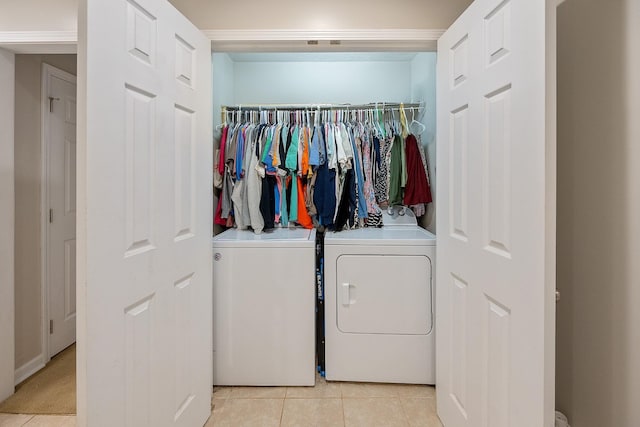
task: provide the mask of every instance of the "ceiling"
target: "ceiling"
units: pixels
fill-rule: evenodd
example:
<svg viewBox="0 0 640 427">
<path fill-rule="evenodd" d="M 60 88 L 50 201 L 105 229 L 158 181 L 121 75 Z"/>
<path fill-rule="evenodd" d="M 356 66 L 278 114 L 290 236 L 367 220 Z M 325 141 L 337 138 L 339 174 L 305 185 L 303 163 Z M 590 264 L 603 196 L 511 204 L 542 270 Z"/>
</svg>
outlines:
<svg viewBox="0 0 640 427">
<path fill-rule="evenodd" d="M 447 29 L 469 4 L 472 0 L 324 0 L 320 2 L 301 2 L 297 0 L 282 0 L 267 2 L 260 0 L 168 0 L 201 30 L 250 29 L 339 30 L 354 29 Z M 0 31 L 75 31 L 77 27 L 77 16 L 78 0 L 2 0 L 2 13 L 0 13 Z"/>
<path fill-rule="evenodd" d="M 383 29 L 447 29 L 472 1 L 468 0 L 326 0 L 319 2 L 302 2 L 298 0 L 282 0 L 265 2 L 261 0 L 168 0 L 200 29 L 268 30 L 279 29 L 310 30 Z"/>
</svg>

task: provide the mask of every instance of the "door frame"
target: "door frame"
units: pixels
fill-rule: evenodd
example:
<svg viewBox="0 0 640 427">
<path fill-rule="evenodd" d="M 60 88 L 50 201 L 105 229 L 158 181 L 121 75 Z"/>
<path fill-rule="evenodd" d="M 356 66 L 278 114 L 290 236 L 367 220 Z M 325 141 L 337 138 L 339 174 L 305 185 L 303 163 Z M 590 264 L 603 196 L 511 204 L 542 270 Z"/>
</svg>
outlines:
<svg viewBox="0 0 640 427">
<path fill-rule="evenodd" d="M 50 180 L 49 171 L 50 155 L 49 144 L 50 117 L 48 97 L 49 91 L 49 77 L 54 76 L 77 86 L 76 81 L 76 76 L 49 64 L 43 63 L 41 75 L 41 173 L 40 179 L 41 195 L 41 230 L 41 292 L 42 334 L 41 338 L 42 354 L 42 362 L 44 366 L 51 358 L 49 354 L 49 343 L 50 339 L 49 326 L 50 315 L 49 298 L 50 287 L 49 266 L 49 245 L 50 241 L 49 236 L 50 225 L 49 218 L 50 194 L 49 188 Z"/>
<path fill-rule="evenodd" d="M 15 215 L 14 154 L 15 140 L 14 136 L 15 94 L 15 56 L 13 52 L 4 49 L 0 45 L 0 86 L 4 95 L 0 100 L 0 109 L 3 113 L 0 117 L 0 169 L 8 175 L 8 179 L 0 181 L 0 197 L 3 203 L 3 208 L 0 212 L 0 232 L 3 236 L 0 246 L 0 299 L 0 354 L 0 402 L 14 393 L 15 369 L 15 333 L 14 314 L 15 310 L 14 299 L 14 253 Z"/>
</svg>

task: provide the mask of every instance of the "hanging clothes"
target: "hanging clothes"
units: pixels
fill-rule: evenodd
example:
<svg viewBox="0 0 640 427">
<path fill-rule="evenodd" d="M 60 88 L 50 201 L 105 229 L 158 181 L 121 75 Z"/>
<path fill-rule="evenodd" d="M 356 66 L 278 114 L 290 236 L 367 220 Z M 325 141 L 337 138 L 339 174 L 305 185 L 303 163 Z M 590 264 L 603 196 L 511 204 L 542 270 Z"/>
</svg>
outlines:
<svg viewBox="0 0 640 427">
<path fill-rule="evenodd" d="M 412 134 L 407 137 L 406 144 L 406 156 L 408 177 L 404 195 L 403 203 L 406 205 L 411 205 L 426 204 L 432 202 L 432 197 L 428 181 L 422 161 L 416 137 Z"/>
<path fill-rule="evenodd" d="M 231 195 L 231 199 L 233 203 L 234 220 L 236 225 L 238 229 L 243 230 L 247 229 L 248 225 L 245 221 L 243 213 L 245 206 L 243 203 L 245 186 L 245 180 L 240 180 L 235 183 L 233 187 L 233 191 Z"/>
<path fill-rule="evenodd" d="M 373 181 L 373 174 L 374 170 L 373 166 L 371 144 L 372 137 L 365 132 L 363 142 L 363 151 L 362 156 L 363 160 L 364 178 L 363 192 L 367 207 L 367 217 L 365 225 L 371 227 L 377 227 L 382 226 L 382 214 L 380 209 L 377 204 L 375 196 Z"/>
<path fill-rule="evenodd" d="M 220 142 L 217 149 L 214 167 L 214 188 L 222 189 L 224 180 L 225 158 L 225 149 L 228 130 L 228 126 L 226 124 L 222 129 L 221 133 Z"/>
<path fill-rule="evenodd" d="M 355 175 L 357 189 L 361 190 L 364 189 L 364 174 L 362 166 L 362 141 L 359 135 L 357 138 L 351 131 L 351 138 L 352 144 Z M 364 191 L 357 191 L 357 196 L 358 218 L 366 218 L 368 215 L 368 210 Z"/>
<path fill-rule="evenodd" d="M 313 198 L 318 214 L 318 223 L 323 226 L 328 227 L 332 227 L 334 223 L 333 219 L 336 208 L 335 186 L 336 174 L 336 170 L 330 169 L 325 162 L 318 167 Z"/>
<path fill-rule="evenodd" d="M 337 231 L 357 227 L 382 225 L 382 210 L 391 205 L 408 205 L 419 215 L 426 210 L 426 204 L 431 200 L 427 160 L 418 139 L 413 135 L 402 136 L 408 127 L 388 114 L 364 114 L 337 110 L 321 114 L 317 112 L 312 123 L 308 111 L 292 111 L 281 114 L 245 114 L 245 122 L 222 127 L 220 148 L 216 155 L 215 174 L 222 174 L 221 191 L 215 212 L 215 224 L 234 225 L 240 229 L 253 229 L 257 234 L 272 228 L 298 225 L 307 228 L 318 226 Z"/>
<path fill-rule="evenodd" d="M 316 167 L 320 165 L 320 139 L 318 130 L 318 126 L 314 126 L 312 131 L 311 142 L 309 153 L 309 165 L 312 167 Z"/>
<path fill-rule="evenodd" d="M 344 230 L 347 225 L 354 225 L 351 221 L 354 216 L 357 203 L 355 191 L 355 175 L 353 169 L 349 169 L 345 171 L 344 180 L 344 185 L 345 191 L 342 192 L 340 201 L 337 210 L 335 222 L 335 231 L 338 232 Z"/>
<path fill-rule="evenodd" d="M 292 172 L 296 172 L 298 168 L 298 157 L 299 135 L 299 129 L 297 125 L 293 128 L 292 132 L 289 145 L 287 148 L 287 151 L 285 163 L 285 167 Z"/>
<path fill-rule="evenodd" d="M 303 227 L 309 229 L 313 228 L 313 222 L 307 211 L 306 207 L 306 203 L 304 201 L 305 191 L 302 182 L 302 178 L 298 177 L 294 177 L 297 183 L 297 210 L 297 222 Z"/>
<path fill-rule="evenodd" d="M 391 167 L 390 171 L 389 200 L 389 206 L 402 205 L 402 189 L 403 165 L 402 161 L 403 153 L 403 145 L 401 136 L 395 134 L 391 151 Z"/>
<path fill-rule="evenodd" d="M 378 203 L 381 208 L 385 208 L 389 206 L 389 192 L 390 176 L 391 154 L 391 149 L 393 145 L 393 138 L 378 140 L 380 148 L 380 165 L 375 185 L 375 193 Z"/>
<path fill-rule="evenodd" d="M 249 224 L 254 231 L 259 234 L 263 231 L 265 224 L 260 209 L 263 179 L 258 172 L 258 157 L 260 150 L 261 132 L 254 127 L 249 135 L 250 139 L 247 148 L 246 155 L 249 159 L 247 168 L 245 172 L 247 183 L 247 190 L 245 194 L 246 206 L 248 207 L 249 219 Z"/>
<path fill-rule="evenodd" d="M 309 128 L 305 126 L 302 131 L 301 138 L 302 146 L 301 151 L 300 166 L 301 176 L 308 177 L 310 170 L 310 159 L 309 132 Z"/>
<path fill-rule="evenodd" d="M 268 174 L 262 179 L 262 193 L 259 208 L 264 221 L 264 229 L 267 230 L 275 228 L 276 216 L 276 204 L 279 200 L 276 203 L 277 185 L 277 180 L 275 176 L 276 175 Z"/>
<path fill-rule="evenodd" d="M 225 164 L 229 169 L 235 179 L 235 169 L 234 165 L 236 157 L 238 132 L 239 132 L 240 127 L 239 123 L 233 127 L 231 138 L 228 137 L 225 150 Z"/>
<path fill-rule="evenodd" d="M 317 176 L 318 176 L 317 172 L 314 172 L 306 187 L 305 197 L 307 212 L 312 218 L 317 217 L 318 212 L 314 202 L 315 185 L 317 180 Z"/>
</svg>

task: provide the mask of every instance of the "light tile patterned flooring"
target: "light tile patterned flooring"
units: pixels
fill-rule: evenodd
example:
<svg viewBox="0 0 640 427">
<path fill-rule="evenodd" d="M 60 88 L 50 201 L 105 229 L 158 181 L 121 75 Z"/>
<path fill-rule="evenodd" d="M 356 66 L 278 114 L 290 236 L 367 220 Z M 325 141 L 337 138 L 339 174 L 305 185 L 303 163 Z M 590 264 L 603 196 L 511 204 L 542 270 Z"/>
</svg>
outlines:
<svg viewBox="0 0 640 427">
<path fill-rule="evenodd" d="M 412 427 L 443 427 L 436 414 L 435 397 L 435 389 L 428 386 L 329 382 L 318 376 L 315 387 L 215 387 L 212 397 L 212 414 L 205 427 L 276 427 L 280 426 L 311 427 L 331 427 L 335 426 L 354 427 L 393 427 L 397 426 Z M 72 427 L 76 425 L 76 416 L 57 416 L 0 414 L 0 427 Z"/>
<path fill-rule="evenodd" d="M 20 427 L 24 426 L 29 427 L 76 427 L 76 416 L 44 415 L 18 415 L 1 413 L 0 416 L 0 427 Z"/>
<path fill-rule="evenodd" d="M 211 417 L 205 427 L 249 427 L 253 426 L 270 427 L 331 427 L 335 426 L 354 427 L 393 427 L 398 426 L 409 427 L 443 427 L 436 414 L 435 388 L 429 386 L 330 382 L 318 376 L 315 387 L 215 387 L 212 400 L 213 409 Z"/>
</svg>

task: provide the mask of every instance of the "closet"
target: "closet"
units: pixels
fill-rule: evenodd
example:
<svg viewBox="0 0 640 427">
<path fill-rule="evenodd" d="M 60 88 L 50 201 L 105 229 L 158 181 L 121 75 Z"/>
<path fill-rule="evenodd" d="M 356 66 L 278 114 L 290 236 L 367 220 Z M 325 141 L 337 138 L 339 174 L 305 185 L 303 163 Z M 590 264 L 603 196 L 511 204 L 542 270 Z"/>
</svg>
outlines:
<svg viewBox="0 0 640 427">
<path fill-rule="evenodd" d="M 325 125 L 342 129 L 342 135 L 362 135 L 362 143 L 372 155 L 368 171 L 375 181 L 377 173 L 371 174 L 371 163 L 380 165 L 380 141 L 391 143 L 394 133 L 400 137 L 396 149 L 402 143 L 404 161 L 404 143 L 409 134 L 413 134 L 421 152 L 425 175 L 429 174 L 432 192 L 435 186 L 433 169 L 435 157 L 435 52 L 377 52 L 373 53 L 213 53 L 214 118 L 216 147 L 230 138 L 233 127 L 227 129 L 228 123 L 279 124 L 292 129 L 300 124 L 300 133 L 310 124 L 309 140 Z M 363 163 L 354 162 L 354 177 L 347 175 L 347 186 L 351 182 L 359 199 L 364 194 L 362 182 L 366 173 Z M 434 203 L 415 205 L 423 226 L 434 232 Z M 361 199 L 358 214 L 371 226 L 380 218 L 380 212 L 376 204 L 376 214 L 362 215 L 367 208 Z M 229 196 L 217 206 L 216 231 L 220 229 L 219 225 L 231 225 L 220 218 L 220 205 L 229 206 Z M 218 187 L 222 190 L 224 166 L 221 158 L 216 161 Z M 319 223 L 333 223 L 326 212 L 318 212 Z M 336 191 L 336 212 L 339 208 L 342 188 Z M 351 217 L 348 224 L 352 227 L 358 224 Z M 396 196 L 395 205 L 403 202 Z M 345 222 L 341 211 L 340 225 Z M 224 190 L 219 194 L 230 196 Z"/>
<path fill-rule="evenodd" d="M 335 295 L 335 285 L 324 288 L 326 270 L 334 267 L 335 259 L 325 268 L 322 254 L 313 269 L 313 253 L 306 254 L 299 237 L 290 235 L 291 227 L 319 230 L 316 246 L 324 252 L 324 235 L 362 231 L 366 244 L 358 250 L 370 253 L 376 228 L 391 229 L 401 215 L 434 228 L 428 175 L 435 157 L 435 53 L 217 53 L 213 54 L 214 140 L 215 225 L 228 230 L 214 237 L 214 346 L 214 385 L 313 385 L 313 354 L 317 355 L 317 370 L 332 380 L 434 384 L 434 364 L 433 330 L 427 323 L 433 321 L 431 260 L 435 263 L 435 237 L 427 233 L 411 240 L 384 235 L 392 246 L 421 246 L 427 254 L 432 247 L 431 259 L 421 252 L 422 268 L 413 269 L 412 280 L 402 280 L 394 293 L 382 274 L 356 280 L 350 304 L 362 310 L 354 315 L 375 338 L 366 343 L 346 336 L 340 345 L 332 334 L 325 351 L 325 330 L 330 331 L 335 315 L 324 321 L 324 297 Z M 377 252 L 387 255 L 383 270 L 398 277 L 406 271 L 408 253 L 384 247 Z M 369 369 L 353 369 L 364 366 L 360 357 L 350 358 L 355 354 L 367 354 L 378 346 L 388 346 L 389 341 L 376 339 L 382 331 L 389 331 L 397 352 L 379 357 L 376 363 L 369 354 Z M 380 327 L 388 322 L 416 324 L 409 338 L 404 337 L 406 328 Z M 317 308 L 308 306 L 316 282 Z M 314 349 L 312 340 L 315 312 L 318 342 Z M 339 348 L 350 348 L 346 356 L 335 351 Z M 325 354 L 333 356 L 330 365 L 325 364 Z M 371 269 L 359 262 L 355 269 Z M 289 342 L 280 344 L 280 336 L 289 338 Z M 246 262 L 251 262 L 251 269 L 242 268 Z"/>
</svg>

